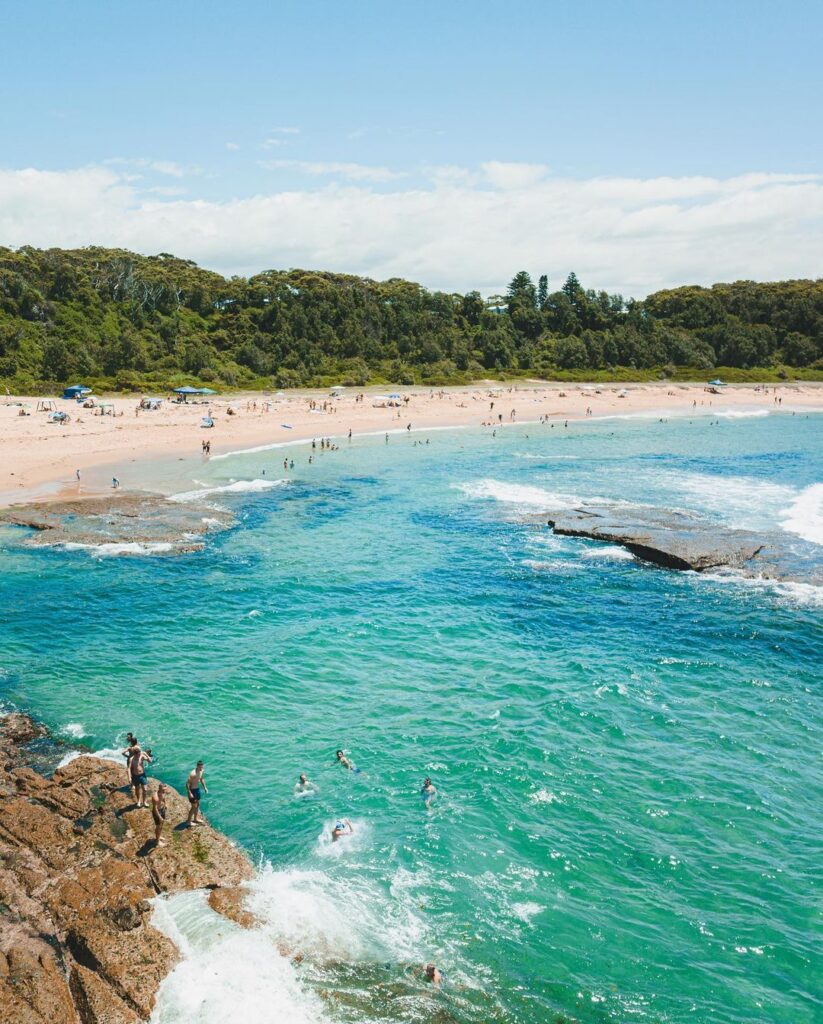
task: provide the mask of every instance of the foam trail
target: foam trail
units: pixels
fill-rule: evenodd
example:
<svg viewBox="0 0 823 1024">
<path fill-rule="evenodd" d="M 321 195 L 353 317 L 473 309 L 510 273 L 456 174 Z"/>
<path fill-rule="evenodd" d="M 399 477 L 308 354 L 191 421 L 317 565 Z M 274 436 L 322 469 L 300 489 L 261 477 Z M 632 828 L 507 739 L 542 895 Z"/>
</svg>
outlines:
<svg viewBox="0 0 823 1024">
<path fill-rule="evenodd" d="M 475 482 L 455 485 L 469 497 L 494 500 L 524 508 L 546 510 L 572 508 L 582 503 L 585 499 L 573 494 L 551 492 L 534 486 L 511 483 L 490 479 L 486 479 Z"/>
<path fill-rule="evenodd" d="M 259 492 L 286 485 L 288 481 L 284 479 L 267 480 L 263 479 L 241 480 L 223 485 L 216 485 L 195 490 L 170 495 L 168 500 L 180 503 L 199 500 L 215 494 L 242 493 L 250 493 Z"/>
<path fill-rule="evenodd" d="M 823 483 L 817 483 L 806 488 L 799 494 L 791 505 L 782 512 L 786 517 L 781 523 L 782 528 L 788 532 L 796 534 L 805 540 L 816 544 L 823 545 Z"/>
<path fill-rule="evenodd" d="M 66 542 L 60 545 L 65 551 L 87 550 L 97 557 L 114 557 L 124 555 L 150 555 L 167 553 L 175 549 L 175 544 L 168 542 L 106 542 L 98 544 L 75 542 Z"/>
</svg>

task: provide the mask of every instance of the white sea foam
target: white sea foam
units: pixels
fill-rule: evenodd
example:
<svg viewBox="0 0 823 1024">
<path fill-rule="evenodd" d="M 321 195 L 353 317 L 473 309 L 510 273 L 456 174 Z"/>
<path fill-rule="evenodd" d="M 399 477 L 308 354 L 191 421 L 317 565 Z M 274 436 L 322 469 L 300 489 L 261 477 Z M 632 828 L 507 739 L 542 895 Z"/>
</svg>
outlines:
<svg viewBox="0 0 823 1024">
<path fill-rule="evenodd" d="M 216 494 L 245 493 L 261 492 L 274 488 L 284 486 L 289 482 L 285 479 L 275 479 L 269 480 L 260 478 L 251 480 L 238 480 L 222 485 L 204 486 L 200 489 L 177 493 L 169 496 L 168 500 L 181 503 L 200 500 Z"/>
<path fill-rule="evenodd" d="M 89 756 L 116 763 L 125 767 L 125 762 L 120 749 L 110 748 L 101 748 L 100 750 L 94 751 L 71 751 L 62 758 L 57 767 L 63 767 L 79 757 L 84 756 Z"/>
<path fill-rule="evenodd" d="M 76 739 L 80 739 L 86 735 L 85 727 L 81 723 L 75 722 L 70 722 L 61 727 L 60 731 L 63 733 Z"/>
<path fill-rule="evenodd" d="M 338 878 L 322 870 L 275 870 L 267 864 L 248 885 L 247 906 L 261 924 L 250 932 L 239 928 L 210 909 L 203 891 L 156 898 L 152 923 L 175 943 L 184 958 L 161 985 L 151 1024 L 224 1024 L 235 1019 L 241 1005 L 244 1024 L 271 1024 L 276 1021 L 315 1024 L 328 1019 L 318 998 L 301 984 L 299 971 L 289 957 L 298 954 L 317 971 L 329 962 L 351 964 L 393 961 L 401 968 L 409 962 L 424 962 L 432 943 L 417 909 L 429 880 L 419 874 L 400 869 L 394 874 L 388 893 L 358 871 L 342 872 Z"/>
<path fill-rule="evenodd" d="M 770 416 L 770 411 L 766 409 L 731 409 L 727 410 L 713 412 L 717 418 L 734 419 L 759 418 Z"/>
<path fill-rule="evenodd" d="M 600 559 L 623 561 L 634 560 L 634 556 L 630 551 L 623 547 L 616 545 L 605 545 L 593 548 L 588 548 L 581 553 L 582 558 L 593 560 Z"/>
<path fill-rule="evenodd" d="M 484 479 L 479 481 L 455 485 L 471 498 L 490 499 L 509 504 L 522 509 L 541 510 L 556 510 L 574 507 L 582 503 L 585 499 L 573 494 L 549 491 L 538 487 L 501 481 L 493 479 Z M 604 499 L 588 499 L 595 501 Z"/>
<path fill-rule="evenodd" d="M 514 915 L 524 922 L 530 922 L 533 917 L 542 912 L 545 908 L 541 905 L 532 901 L 526 901 L 522 902 L 516 902 L 511 904 L 511 909 Z"/>
<path fill-rule="evenodd" d="M 125 555 L 147 555 L 167 553 L 175 549 L 175 544 L 168 542 L 106 542 L 97 544 L 73 542 L 66 542 L 60 545 L 65 550 L 86 550 L 96 557 L 115 557 Z"/>
<path fill-rule="evenodd" d="M 753 477 L 721 476 L 716 474 L 688 473 L 669 471 L 658 475 L 657 479 L 671 490 L 686 497 L 691 507 L 720 516 L 730 526 L 741 528 L 765 528 L 773 526 L 778 515 L 797 494 L 796 488 Z"/>
<path fill-rule="evenodd" d="M 780 523 L 784 530 L 795 534 L 806 540 L 816 544 L 823 545 L 823 483 L 817 483 L 806 488 L 799 493 L 791 504 L 782 511 L 786 518 Z"/>
<path fill-rule="evenodd" d="M 570 461 L 579 460 L 580 457 L 576 455 L 557 455 L 549 454 L 543 455 L 531 453 L 524 453 L 516 452 L 514 454 L 516 458 L 527 460 L 552 461 Z"/>
<path fill-rule="evenodd" d="M 737 586 L 744 592 L 748 590 L 776 598 L 784 603 L 816 608 L 823 608 L 823 586 L 795 581 L 788 581 L 759 577 L 748 577 L 730 572 L 731 573 L 707 573 L 693 574 L 699 579 L 727 585 Z"/>
<path fill-rule="evenodd" d="M 320 999 L 303 988 L 290 961 L 280 953 L 271 935 L 262 929 L 244 930 L 210 909 L 203 891 L 178 894 L 168 899 L 157 898 L 152 922 L 177 945 L 184 958 L 161 983 L 151 1024 L 219 1024 L 236 1019 L 240 1007 L 244 1024 L 265 1024 L 276 1021 L 287 1021 L 291 1024 L 319 1024 L 325 1017 Z"/>
<path fill-rule="evenodd" d="M 528 798 L 531 802 L 540 804 L 541 803 L 547 804 L 558 803 L 560 802 L 558 797 L 552 792 L 544 788 L 542 788 L 529 794 Z"/>
</svg>

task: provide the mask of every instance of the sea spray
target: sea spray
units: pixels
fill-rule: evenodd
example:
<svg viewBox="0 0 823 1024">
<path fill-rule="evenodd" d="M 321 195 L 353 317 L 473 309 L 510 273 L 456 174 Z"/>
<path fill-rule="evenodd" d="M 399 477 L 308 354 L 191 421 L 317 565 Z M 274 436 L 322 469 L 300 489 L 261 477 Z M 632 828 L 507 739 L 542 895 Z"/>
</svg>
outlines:
<svg viewBox="0 0 823 1024">
<path fill-rule="evenodd" d="M 808 541 L 823 546 L 823 483 L 817 483 L 802 490 L 792 503 L 782 512 L 786 517 L 781 524 L 786 531 L 793 533 Z"/>
</svg>

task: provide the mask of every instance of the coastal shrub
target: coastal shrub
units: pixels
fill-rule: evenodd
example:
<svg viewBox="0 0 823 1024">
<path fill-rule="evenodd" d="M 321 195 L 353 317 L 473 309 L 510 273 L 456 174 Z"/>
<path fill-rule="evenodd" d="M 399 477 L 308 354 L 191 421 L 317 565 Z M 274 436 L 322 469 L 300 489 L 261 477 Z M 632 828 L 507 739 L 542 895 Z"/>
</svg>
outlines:
<svg viewBox="0 0 823 1024">
<path fill-rule="evenodd" d="M 349 275 L 294 269 L 229 279 L 168 254 L 145 257 L 123 250 L 92 247 L 76 250 L 0 249 L 0 383 L 15 391 L 53 390 L 79 380 L 103 389 L 165 389 L 185 383 L 230 388 L 320 386 L 331 383 L 446 384 L 493 376 L 506 380 L 536 374 L 560 379 L 580 373 L 587 379 L 644 380 L 665 376 L 702 379 L 722 366 L 741 373 L 762 369 L 765 379 L 776 379 L 782 365 L 789 376 L 819 377 L 823 355 L 823 281 L 742 282 L 661 290 L 640 301 L 586 288 L 573 273 L 554 285 L 542 274 L 536 285 L 527 270 L 517 271 L 504 295 L 456 294 L 428 290 L 400 278 L 381 282 Z"/>
</svg>

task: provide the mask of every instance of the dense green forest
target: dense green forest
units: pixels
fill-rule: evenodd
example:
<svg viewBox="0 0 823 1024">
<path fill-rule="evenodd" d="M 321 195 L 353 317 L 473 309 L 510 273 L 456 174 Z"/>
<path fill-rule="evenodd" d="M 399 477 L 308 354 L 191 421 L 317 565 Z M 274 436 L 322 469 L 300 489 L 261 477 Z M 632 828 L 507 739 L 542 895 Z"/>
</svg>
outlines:
<svg viewBox="0 0 823 1024">
<path fill-rule="evenodd" d="M 504 296 L 434 292 L 400 278 L 382 282 L 346 275 L 302 270 L 266 271 L 250 278 L 226 278 L 166 253 L 149 257 L 97 247 L 74 250 L 0 249 L 0 383 L 17 393 L 47 390 L 72 381 L 121 390 L 161 389 L 187 382 L 234 388 L 380 382 L 443 384 L 493 377 L 652 379 L 658 377 L 701 379 L 721 367 L 730 379 L 823 378 L 823 279 L 760 284 L 748 281 L 704 287 L 690 286 L 657 292 L 639 301 L 584 288 L 572 272 L 556 291 L 542 275 L 535 284 L 527 272 L 517 272 Z"/>
</svg>

